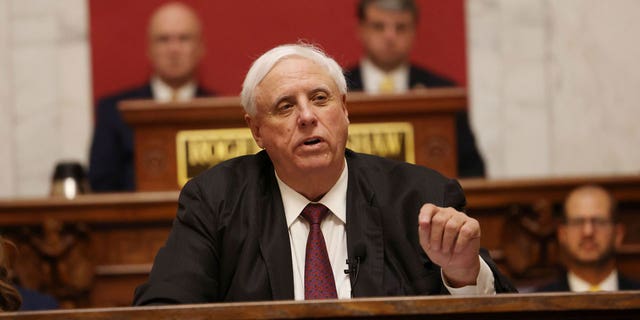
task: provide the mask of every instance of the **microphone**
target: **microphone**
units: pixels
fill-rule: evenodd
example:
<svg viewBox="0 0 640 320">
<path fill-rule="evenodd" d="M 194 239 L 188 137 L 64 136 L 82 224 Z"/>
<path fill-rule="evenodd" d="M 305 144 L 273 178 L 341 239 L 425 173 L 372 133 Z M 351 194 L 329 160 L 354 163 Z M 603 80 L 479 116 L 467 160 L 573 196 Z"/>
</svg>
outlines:
<svg viewBox="0 0 640 320">
<path fill-rule="evenodd" d="M 353 279 L 352 292 L 357 282 L 359 270 L 359 264 L 365 260 L 366 256 L 366 248 L 364 244 L 360 242 L 355 245 L 354 248 L 353 255 L 354 259 L 347 259 L 346 261 L 348 268 L 344 270 L 345 274 L 349 274 Z"/>
</svg>

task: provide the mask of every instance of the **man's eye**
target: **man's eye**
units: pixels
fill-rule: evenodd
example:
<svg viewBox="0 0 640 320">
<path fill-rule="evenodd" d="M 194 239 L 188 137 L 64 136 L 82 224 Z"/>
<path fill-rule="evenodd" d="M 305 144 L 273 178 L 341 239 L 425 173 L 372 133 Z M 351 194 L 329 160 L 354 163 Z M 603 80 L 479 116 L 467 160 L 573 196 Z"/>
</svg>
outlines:
<svg viewBox="0 0 640 320">
<path fill-rule="evenodd" d="M 372 29 L 377 32 L 381 32 L 384 31 L 385 27 L 385 25 L 383 23 L 379 23 L 375 22 L 370 24 L 371 29 Z"/>
<path fill-rule="evenodd" d="M 163 35 L 162 36 L 158 36 L 155 38 L 155 42 L 158 43 L 165 43 L 169 42 L 169 36 Z"/>
<path fill-rule="evenodd" d="M 279 113 L 285 113 L 291 111 L 294 107 L 294 105 L 289 103 L 285 103 L 278 106 L 277 111 Z"/>
<path fill-rule="evenodd" d="M 189 34 L 183 34 L 185 35 L 180 35 L 179 38 L 180 42 L 188 42 L 192 41 L 193 36 Z"/>
<path fill-rule="evenodd" d="M 328 96 L 324 94 L 318 94 L 313 97 L 313 101 L 318 104 L 323 104 L 327 102 L 328 98 Z"/>
<path fill-rule="evenodd" d="M 400 24 L 396 25 L 396 32 L 399 33 L 404 33 L 409 31 L 409 26 L 405 24 Z"/>
</svg>

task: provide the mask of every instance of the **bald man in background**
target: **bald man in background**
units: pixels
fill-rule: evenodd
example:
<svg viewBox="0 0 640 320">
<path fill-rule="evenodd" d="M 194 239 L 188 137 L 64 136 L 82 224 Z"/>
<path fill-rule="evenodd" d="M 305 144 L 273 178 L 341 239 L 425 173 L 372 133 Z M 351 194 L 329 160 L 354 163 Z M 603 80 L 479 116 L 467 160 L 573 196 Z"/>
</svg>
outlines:
<svg viewBox="0 0 640 320">
<path fill-rule="evenodd" d="M 565 200 L 564 218 L 557 231 L 558 242 L 564 254 L 566 271 L 556 281 L 536 290 L 542 292 L 567 291 L 578 292 L 597 291 L 640 290 L 640 283 L 622 275 L 617 271 L 616 262 L 616 252 L 622 244 L 625 232 L 623 224 L 618 220 L 615 201 L 611 195 L 604 188 L 594 185 L 586 185 L 574 189 Z"/>
<path fill-rule="evenodd" d="M 124 121 L 117 107 L 120 101 L 136 99 L 153 99 L 158 102 L 184 102 L 196 97 L 202 97 L 211 95 L 208 91 L 197 84 L 196 74 L 198 66 L 203 57 L 205 48 L 202 37 L 201 22 L 193 9 L 179 2 L 172 2 L 163 5 L 155 10 L 150 19 L 148 30 L 148 56 L 153 72 L 148 82 L 140 86 L 100 99 L 96 109 L 96 122 L 90 154 L 89 179 L 93 191 L 98 192 L 131 191 L 135 190 L 135 178 L 133 158 L 134 150 L 132 129 Z"/>
</svg>

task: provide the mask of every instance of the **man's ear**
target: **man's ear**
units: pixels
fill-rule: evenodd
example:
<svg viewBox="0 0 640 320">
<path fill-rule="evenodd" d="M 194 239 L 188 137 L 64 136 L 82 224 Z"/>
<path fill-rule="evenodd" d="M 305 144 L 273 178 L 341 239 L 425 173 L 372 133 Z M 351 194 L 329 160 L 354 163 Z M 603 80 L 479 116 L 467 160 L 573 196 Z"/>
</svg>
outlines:
<svg viewBox="0 0 640 320">
<path fill-rule="evenodd" d="M 348 112 L 346 100 L 346 94 L 343 94 L 342 97 L 342 105 L 345 115 L 348 124 L 349 123 L 350 123 L 348 115 Z"/>
<path fill-rule="evenodd" d="M 556 231 L 557 235 L 557 239 L 558 241 L 561 245 L 565 243 L 566 243 L 566 228 L 564 225 L 560 224 L 560 226 L 559 224 Z"/>
<path fill-rule="evenodd" d="M 355 30 L 355 37 L 362 43 L 364 42 L 365 34 L 367 30 L 366 29 L 366 23 L 362 21 L 358 21 L 358 26 Z"/>
<path fill-rule="evenodd" d="M 616 223 L 614 226 L 614 230 L 615 234 L 614 237 L 615 244 L 615 248 L 618 249 L 622 246 L 622 242 L 624 241 L 625 233 L 625 228 L 623 224 L 621 223 Z"/>
<path fill-rule="evenodd" d="M 206 47 L 204 41 L 201 39 L 200 39 L 198 44 L 196 45 L 198 46 L 197 51 L 197 62 L 200 63 L 203 59 L 206 53 Z"/>
<path fill-rule="evenodd" d="M 249 114 L 245 113 L 244 118 L 247 125 L 251 131 L 253 137 L 256 143 L 259 147 L 264 149 L 260 133 L 260 128 L 256 120 L 252 118 Z"/>
</svg>

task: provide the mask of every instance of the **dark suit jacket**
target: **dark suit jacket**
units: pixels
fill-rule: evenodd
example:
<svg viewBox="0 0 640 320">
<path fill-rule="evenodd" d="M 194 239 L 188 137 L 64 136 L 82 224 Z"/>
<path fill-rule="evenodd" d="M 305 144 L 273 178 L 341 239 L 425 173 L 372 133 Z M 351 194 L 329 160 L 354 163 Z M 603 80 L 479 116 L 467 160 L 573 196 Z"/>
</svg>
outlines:
<svg viewBox="0 0 640 320">
<path fill-rule="evenodd" d="M 456 113 L 456 129 L 458 160 L 457 168 L 459 177 L 485 177 L 485 165 L 482 157 L 477 149 L 474 136 L 469 124 L 468 115 L 466 111 Z M 409 72 L 409 88 L 424 87 L 430 88 L 439 87 L 449 87 L 457 85 L 454 82 L 446 78 L 411 64 Z M 349 69 L 345 73 L 348 86 L 350 91 L 360 91 L 364 88 L 360 69 L 359 65 Z"/>
<path fill-rule="evenodd" d="M 535 290 L 537 292 L 562 292 L 571 291 L 569 286 L 567 274 L 565 271 L 559 278 L 554 281 Z M 619 290 L 640 290 L 640 282 L 630 279 L 619 273 L 618 274 L 618 286 Z"/>
<path fill-rule="evenodd" d="M 22 303 L 19 310 L 24 311 L 47 310 L 59 309 L 59 303 L 53 296 L 21 287 L 16 285 L 16 288 L 20 294 L 22 298 Z"/>
<path fill-rule="evenodd" d="M 125 123 L 118 109 L 118 103 L 124 100 L 141 99 L 153 99 L 150 83 L 146 85 L 103 98 L 98 101 L 96 112 L 96 121 L 90 153 L 89 168 L 89 181 L 93 191 L 135 191 L 135 178 L 133 156 L 133 132 L 130 126 Z M 201 97 L 210 95 L 205 89 L 199 87 L 196 92 L 196 96 Z"/>
<path fill-rule="evenodd" d="M 292 262 L 288 230 L 280 193 L 272 164 L 265 151 L 258 154 L 236 158 L 219 164 L 188 182 L 181 192 L 177 216 L 166 244 L 157 254 L 148 282 L 137 288 L 134 300 L 135 305 L 174 303 L 194 303 L 224 301 L 279 300 L 294 299 Z M 442 206 L 453 206 L 460 209 L 465 205 L 465 198 L 459 184 L 427 168 L 353 152 L 347 150 L 348 176 L 346 233 L 349 259 L 353 259 L 356 246 L 365 249 L 364 258 L 359 267 L 357 283 L 351 278 L 353 297 L 426 295 L 446 293 L 438 266 L 431 263 L 419 244 L 417 218 L 420 207 L 427 202 Z M 491 260 L 485 257 L 494 272 L 496 288 L 499 292 L 515 290 L 499 272 Z"/>
</svg>

